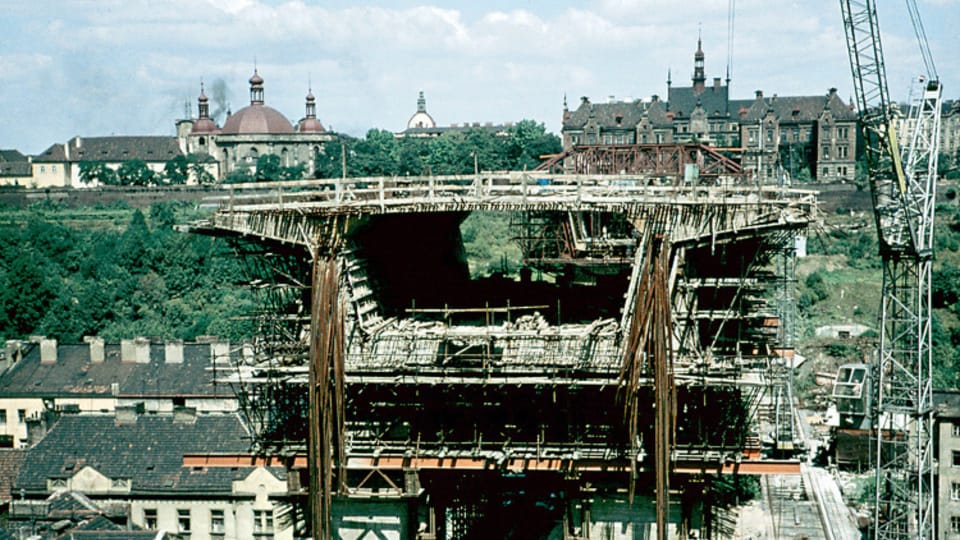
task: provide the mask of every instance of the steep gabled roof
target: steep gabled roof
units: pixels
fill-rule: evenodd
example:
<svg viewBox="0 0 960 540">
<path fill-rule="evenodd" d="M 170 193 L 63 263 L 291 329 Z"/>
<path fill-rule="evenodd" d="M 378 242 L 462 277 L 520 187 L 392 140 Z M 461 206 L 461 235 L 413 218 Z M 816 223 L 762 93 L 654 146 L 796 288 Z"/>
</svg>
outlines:
<svg viewBox="0 0 960 540">
<path fill-rule="evenodd" d="M 606 128 L 621 127 L 625 129 L 632 129 L 639 123 L 645 112 L 645 107 L 642 101 L 601 103 L 592 103 L 584 99 L 576 110 L 570 112 L 564 117 L 563 128 L 583 128 L 593 117 L 597 124 Z"/>
<path fill-rule="evenodd" d="M 692 112 L 698 105 L 702 107 L 709 118 L 716 117 L 724 117 L 735 112 L 728 109 L 728 86 L 722 85 L 718 87 L 708 86 L 699 94 L 691 87 L 669 87 L 668 95 L 669 110 L 674 113 L 676 118 L 688 118 Z"/>
<path fill-rule="evenodd" d="M 194 469 L 183 466 L 183 454 L 226 453 L 244 453 L 250 449 L 249 435 L 236 415 L 199 415 L 192 423 L 175 421 L 171 415 L 141 415 L 132 423 L 119 423 L 112 415 L 67 415 L 60 418 L 41 441 L 28 451 L 21 468 L 14 489 L 24 489 L 30 492 L 46 492 L 49 478 L 68 478 L 87 466 L 112 479 L 130 479 L 132 493 L 152 492 L 231 493 L 233 481 L 247 478 L 253 467 Z M 271 472 L 279 478 L 285 478 L 282 469 L 271 468 Z"/>
<path fill-rule="evenodd" d="M 14 480 L 17 476 L 24 460 L 25 456 L 25 451 L 21 450 L 7 449 L 0 449 L 0 502 L 8 502 L 12 500 L 11 491 Z"/>
</svg>

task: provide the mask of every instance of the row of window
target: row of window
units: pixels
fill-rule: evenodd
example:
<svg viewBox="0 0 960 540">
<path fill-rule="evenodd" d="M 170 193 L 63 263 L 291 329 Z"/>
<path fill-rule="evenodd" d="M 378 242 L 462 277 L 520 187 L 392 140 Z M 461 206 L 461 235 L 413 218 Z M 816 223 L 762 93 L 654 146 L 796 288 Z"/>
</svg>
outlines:
<svg viewBox="0 0 960 540">
<path fill-rule="evenodd" d="M 273 510 L 254 510 L 253 534 L 263 536 L 273 535 L 274 529 Z M 225 511 L 221 509 L 210 509 L 209 514 L 209 532 L 214 535 L 225 535 Z M 190 534 L 192 529 L 191 509 L 177 509 L 177 533 L 182 534 Z M 145 529 L 152 530 L 159 529 L 157 510 L 148 508 L 143 510 L 144 522 Z"/>
<path fill-rule="evenodd" d="M 17 409 L 17 418 L 19 423 L 25 423 L 26 415 L 27 411 L 24 409 Z M 7 423 L 8 412 L 4 409 L 0 409 L 0 425 L 3 425 Z"/>
</svg>

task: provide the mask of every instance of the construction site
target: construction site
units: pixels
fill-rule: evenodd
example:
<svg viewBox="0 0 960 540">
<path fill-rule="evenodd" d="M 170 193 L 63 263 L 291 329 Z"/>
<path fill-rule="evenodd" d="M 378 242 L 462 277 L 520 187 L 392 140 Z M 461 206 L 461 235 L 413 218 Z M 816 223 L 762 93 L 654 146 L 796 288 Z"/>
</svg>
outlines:
<svg viewBox="0 0 960 540">
<path fill-rule="evenodd" d="M 587 168 L 570 174 L 525 172 L 446 177 L 357 178 L 279 183 L 268 192 L 241 184 L 218 201 L 218 212 L 191 230 L 231 239 L 259 296 L 259 335 L 231 371 L 217 378 L 234 386 L 254 435 L 252 456 L 197 456 L 207 467 L 256 460 L 288 466 L 299 534 L 316 538 L 558 538 L 720 538 L 732 535 L 738 496 L 760 474 L 800 474 L 800 451 L 789 385 L 793 363 L 793 271 L 797 240 L 818 217 L 815 193 L 749 181 L 737 164 L 697 144 L 637 146 L 628 173 L 605 174 L 602 154 L 573 160 Z M 510 238 L 523 254 L 518 272 L 472 276 L 459 225 L 473 212 L 497 213 L 509 220 Z"/>
</svg>

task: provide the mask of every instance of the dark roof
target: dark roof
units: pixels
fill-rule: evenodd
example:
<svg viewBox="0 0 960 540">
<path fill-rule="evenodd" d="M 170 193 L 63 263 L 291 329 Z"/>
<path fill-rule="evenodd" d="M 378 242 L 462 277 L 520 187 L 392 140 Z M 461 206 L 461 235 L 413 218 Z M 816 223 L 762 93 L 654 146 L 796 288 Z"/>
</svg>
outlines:
<svg viewBox="0 0 960 540">
<path fill-rule="evenodd" d="M 835 120 L 841 120 L 856 121 L 856 114 L 832 91 L 830 94 L 819 96 L 791 96 L 783 97 L 773 96 L 767 99 L 759 95 L 747 108 L 747 112 L 740 120 L 756 121 L 765 117 L 768 111 L 772 110 L 774 114 L 781 123 L 794 121 L 807 123 L 817 121 L 826 108 Z"/>
<path fill-rule="evenodd" d="M 474 123 L 472 124 L 455 125 L 449 126 L 425 127 L 408 128 L 399 133 L 406 135 L 439 135 L 450 132 L 464 132 L 470 130 L 480 130 L 491 131 L 495 133 L 503 132 L 508 130 L 513 126 L 510 124 L 482 124 Z"/>
<path fill-rule="evenodd" d="M 21 450 L 7 449 L 0 449 L 0 502 L 9 502 L 11 499 L 11 491 L 14 480 L 17 476 L 22 465 L 25 455 L 25 451 Z"/>
<path fill-rule="evenodd" d="M 121 362 L 119 344 L 106 344 L 104 363 L 90 363 L 90 346 L 86 344 L 62 344 L 57 347 L 56 363 L 40 363 L 40 347 L 28 342 L 24 347 L 24 358 L 0 376 L 0 397 L 106 396 L 112 395 L 115 383 L 118 397 L 163 397 L 184 396 L 233 398 L 234 394 L 225 384 L 213 384 L 214 374 L 209 343 L 183 343 L 183 363 L 166 363 L 164 343 L 151 343 L 149 363 Z"/>
<path fill-rule="evenodd" d="M 65 151 L 65 144 L 55 143 L 39 154 L 33 156 L 33 161 L 41 163 L 48 162 L 65 162 L 67 159 Z"/>
<path fill-rule="evenodd" d="M 74 137 L 64 145 L 55 144 L 42 153 L 34 157 L 34 161 L 42 162 L 83 161 L 106 162 L 122 162 L 137 159 L 149 162 L 166 162 L 181 153 L 176 137 L 168 136 L 110 136 L 108 137 Z"/>
<path fill-rule="evenodd" d="M 47 518 L 54 519 L 68 517 L 74 517 L 80 515 L 101 515 L 104 511 L 85 495 L 81 493 L 73 491 L 59 491 L 48 497 Z"/>
<path fill-rule="evenodd" d="M 667 104 L 660 100 L 653 101 L 646 103 L 640 101 L 603 103 L 594 104 L 584 99 L 576 110 L 567 112 L 564 117 L 563 128 L 583 128 L 592 119 L 598 125 L 608 129 L 619 125 L 626 129 L 633 129 L 645 118 L 653 128 L 668 128 L 672 126 L 672 116 L 668 110 Z"/>
<path fill-rule="evenodd" d="M 671 86 L 668 90 L 668 96 L 669 110 L 675 114 L 676 118 L 688 118 L 693 110 L 698 106 L 702 107 L 709 118 L 716 117 L 725 117 L 736 112 L 728 108 L 728 87 L 724 85 L 717 87 L 708 84 L 701 93 L 695 92 L 693 87 L 675 87 Z"/>
<path fill-rule="evenodd" d="M 203 415 L 195 417 L 194 422 L 175 422 L 172 415 L 154 415 L 140 416 L 132 423 L 118 423 L 113 415 L 67 415 L 60 418 L 41 441 L 28 451 L 14 488 L 35 492 L 46 492 L 48 478 L 68 478 L 87 465 L 109 478 L 131 478 L 131 493 L 151 492 L 228 493 L 232 490 L 232 482 L 246 477 L 254 469 L 250 467 L 193 469 L 183 466 L 183 454 L 226 453 L 244 453 L 249 451 L 249 435 L 236 415 Z M 278 478 L 285 478 L 282 468 L 270 468 Z"/>
<path fill-rule="evenodd" d="M 0 163 L 28 162 L 27 156 L 15 149 L 0 149 Z"/>
</svg>

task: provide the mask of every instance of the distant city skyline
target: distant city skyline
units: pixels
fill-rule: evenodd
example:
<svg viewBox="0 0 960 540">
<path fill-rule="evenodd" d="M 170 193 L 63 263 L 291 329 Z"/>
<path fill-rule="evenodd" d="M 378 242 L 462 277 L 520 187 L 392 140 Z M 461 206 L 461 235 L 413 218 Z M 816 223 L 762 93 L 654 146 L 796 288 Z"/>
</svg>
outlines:
<svg viewBox="0 0 960 540">
<path fill-rule="evenodd" d="M 303 114 L 308 87 L 317 98 L 317 116 L 328 129 L 360 137 L 371 127 L 400 132 L 416 109 L 417 93 L 424 90 L 428 110 L 439 125 L 469 122 L 505 123 L 531 118 L 559 134 L 563 96 L 574 109 L 583 95 L 596 101 L 665 97 L 668 70 L 675 86 L 689 86 L 698 35 L 703 38 L 707 79 L 726 78 L 728 1 L 598 0 L 592 2 L 498 1 L 480 3 L 392 1 L 354 3 L 343 0 L 320 2 L 251 0 L 71 0 L 31 3 L 0 0 L 5 16 L 1 19 L 0 68 L 4 81 L 0 88 L 0 146 L 34 154 L 74 136 L 174 135 L 174 122 L 188 112 L 195 116 L 201 79 L 211 99 L 211 114 L 227 104 L 235 111 L 249 103 L 248 80 L 256 65 L 265 82 L 265 102 L 296 122 Z M 835 1 L 791 2 L 742 0 L 735 3 L 731 97 L 748 99 L 759 88 L 767 95 L 818 95 L 835 86 L 845 102 L 853 93 L 839 6 Z M 891 97 L 905 100 L 910 80 L 923 70 L 918 49 L 903 2 L 881 4 L 879 14 Z M 960 96 L 960 78 L 954 57 L 960 46 L 960 0 L 917 0 L 947 99 Z"/>
</svg>

